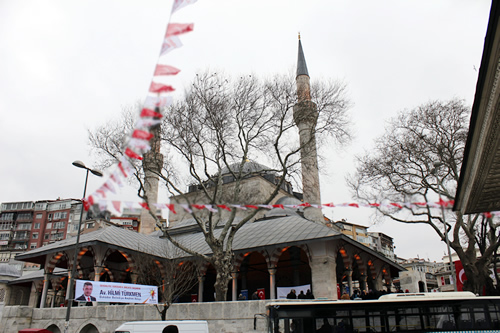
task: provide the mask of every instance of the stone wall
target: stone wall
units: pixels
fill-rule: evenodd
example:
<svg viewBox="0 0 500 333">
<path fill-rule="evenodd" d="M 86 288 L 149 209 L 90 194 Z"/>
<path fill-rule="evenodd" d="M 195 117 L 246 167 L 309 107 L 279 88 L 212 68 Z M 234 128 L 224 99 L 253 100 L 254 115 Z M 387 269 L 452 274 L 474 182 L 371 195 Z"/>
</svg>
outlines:
<svg viewBox="0 0 500 333">
<path fill-rule="evenodd" d="M 267 320 L 260 314 L 264 314 L 266 301 L 239 301 L 235 302 L 190 303 L 174 304 L 167 312 L 167 320 L 208 320 L 209 332 L 233 332 L 238 333 L 267 332 Z M 90 307 L 72 307 L 68 333 L 81 333 L 82 329 L 89 324 L 95 325 L 99 333 L 112 333 L 121 324 L 129 321 L 160 320 L 160 316 L 153 305 L 101 305 Z M 57 326 L 62 333 L 64 330 L 66 308 L 33 308 L 26 306 L 6 306 L 3 310 L 2 325 L 0 325 L 0 333 L 17 333 L 19 329 L 30 328 L 47 328 L 52 325 Z M 257 314 L 257 327 L 254 331 L 254 318 Z"/>
</svg>

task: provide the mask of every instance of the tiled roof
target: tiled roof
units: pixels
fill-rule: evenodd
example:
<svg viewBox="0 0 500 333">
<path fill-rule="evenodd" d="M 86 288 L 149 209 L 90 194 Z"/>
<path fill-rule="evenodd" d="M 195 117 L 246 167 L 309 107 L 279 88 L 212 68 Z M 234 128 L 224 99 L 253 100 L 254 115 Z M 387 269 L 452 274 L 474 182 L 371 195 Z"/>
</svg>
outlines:
<svg viewBox="0 0 500 333">
<path fill-rule="evenodd" d="M 162 257 L 167 245 L 165 241 L 157 237 L 153 237 L 117 227 L 111 226 L 89 233 L 80 235 L 80 246 L 89 245 L 95 243 L 103 243 L 120 248 L 141 252 L 157 256 Z M 52 243 L 47 245 L 18 255 L 15 259 L 24 260 L 41 255 L 43 255 L 61 250 L 73 249 L 76 242 L 76 237 L 75 237 Z"/>
<path fill-rule="evenodd" d="M 288 244 L 303 241 L 310 241 L 322 238 L 327 238 L 339 235 L 337 231 L 327 227 L 307 220 L 299 216 L 286 216 L 261 220 L 245 224 L 237 233 L 233 242 L 233 250 L 237 251 L 279 244 Z M 178 250 L 173 251 L 170 242 L 157 236 L 150 236 L 111 226 L 90 233 L 81 235 L 80 240 L 81 247 L 97 243 L 102 243 L 115 247 L 148 254 L 160 257 L 183 257 L 188 255 Z M 73 249 L 77 238 L 70 238 L 41 247 L 18 255 L 15 259 L 28 261 L 32 258 L 62 250 Z M 210 254 L 211 250 L 205 240 L 204 235 L 200 232 L 191 232 L 193 233 L 178 234 L 174 236 L 179 242 L 194 251 L 204 254 Z M 214 233 L 220 235 L 220 229 Z"/>
</svg>

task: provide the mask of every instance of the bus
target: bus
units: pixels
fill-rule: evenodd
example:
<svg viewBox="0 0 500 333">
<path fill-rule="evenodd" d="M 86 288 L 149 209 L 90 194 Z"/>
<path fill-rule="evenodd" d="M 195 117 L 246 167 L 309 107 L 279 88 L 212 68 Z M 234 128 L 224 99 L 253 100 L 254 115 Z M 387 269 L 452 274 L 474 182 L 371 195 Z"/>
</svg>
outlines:
<svg viewBox="0 0 500 333">
<path fill-rule="evenodd" d="M 383 295 L 377 300 L 339 300 L 335 301 L 319 300 L 286 300 L 270 302 L 266 305 L 269 333 L 309 333 L 318 332 L 322 333 L 395 332 L 500 332 L 500 297 L 478 297 L 470 292 L 450 292 L 446 293 L 421 293 L 391 294 Z"/>
</svg>

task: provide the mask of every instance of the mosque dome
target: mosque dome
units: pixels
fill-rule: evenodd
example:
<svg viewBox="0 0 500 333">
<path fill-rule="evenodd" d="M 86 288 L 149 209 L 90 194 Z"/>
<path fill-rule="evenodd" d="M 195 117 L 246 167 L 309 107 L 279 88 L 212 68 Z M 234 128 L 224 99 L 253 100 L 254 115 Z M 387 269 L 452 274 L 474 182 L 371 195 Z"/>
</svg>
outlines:
<svg viewBox="0 0 500 333">
<path fill-rule="evenodd" d="M 296 216 L 300 216 L 303 211 L 303 207 L 296 208 L 292 208 L 286 207 L 284 209 L 280 208 L 274 208 L 268 211 L 265 215 L 265 217 Z M 280 205 L 299 205 L 303 203 L 298 199 L 293 197 L 292 197 L 285 196 L 277 200 L 275 204 Z"/>
<path fill-rule="evenodd" d="M 259 173 L 263 172 L 268 173 L 275 173 L 273 172 L 272 172 L 270 167 L 265 166 L 259 163 L 252 161 L 247 161 L 243 166 L 242 172 L 245 174 L 255 173 Z M 221 174 L 224 175 L 230 173 L 230 169 L 231 170 L 235 173 L 237 173 L 239 169 L 240 165 L 240 163 L 235 163 L 230 165 L 228 166 L 230 167 L 225 167 L 221 170 Z"/>
</svg>

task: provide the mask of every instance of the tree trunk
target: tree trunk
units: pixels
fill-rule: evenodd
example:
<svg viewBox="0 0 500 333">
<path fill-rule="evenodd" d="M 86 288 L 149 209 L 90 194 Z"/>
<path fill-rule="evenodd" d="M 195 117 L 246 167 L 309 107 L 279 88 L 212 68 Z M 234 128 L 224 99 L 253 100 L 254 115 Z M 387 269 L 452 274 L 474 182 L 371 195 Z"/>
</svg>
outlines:
<svg viewBox="0 0 500 333">
<path fill-rule="evenodd" d="M 495 295 L 495 289 L 490 276 L 489 265 L 489 261 L 477 260 L 479 261 L 473 261 L 473 263 L 466 263 L 462 262 L 467 279 L 464 283 L 463 290 L 470 291 L 478 295 Z"/>
<path fill-rule="evenodd" d="M 227 301 L 227 293 L 229 282 L 231 279 L 231 273 L 233 268 L 232 257 L 232 253 L 228 254 L 221 251 L 220 253 L 214 253 L 214 259 L 213 264 L 216 271 L 216 281 L 214 285 L 215 290 L 216 294 L 216 301 Z"/>
</svg>

